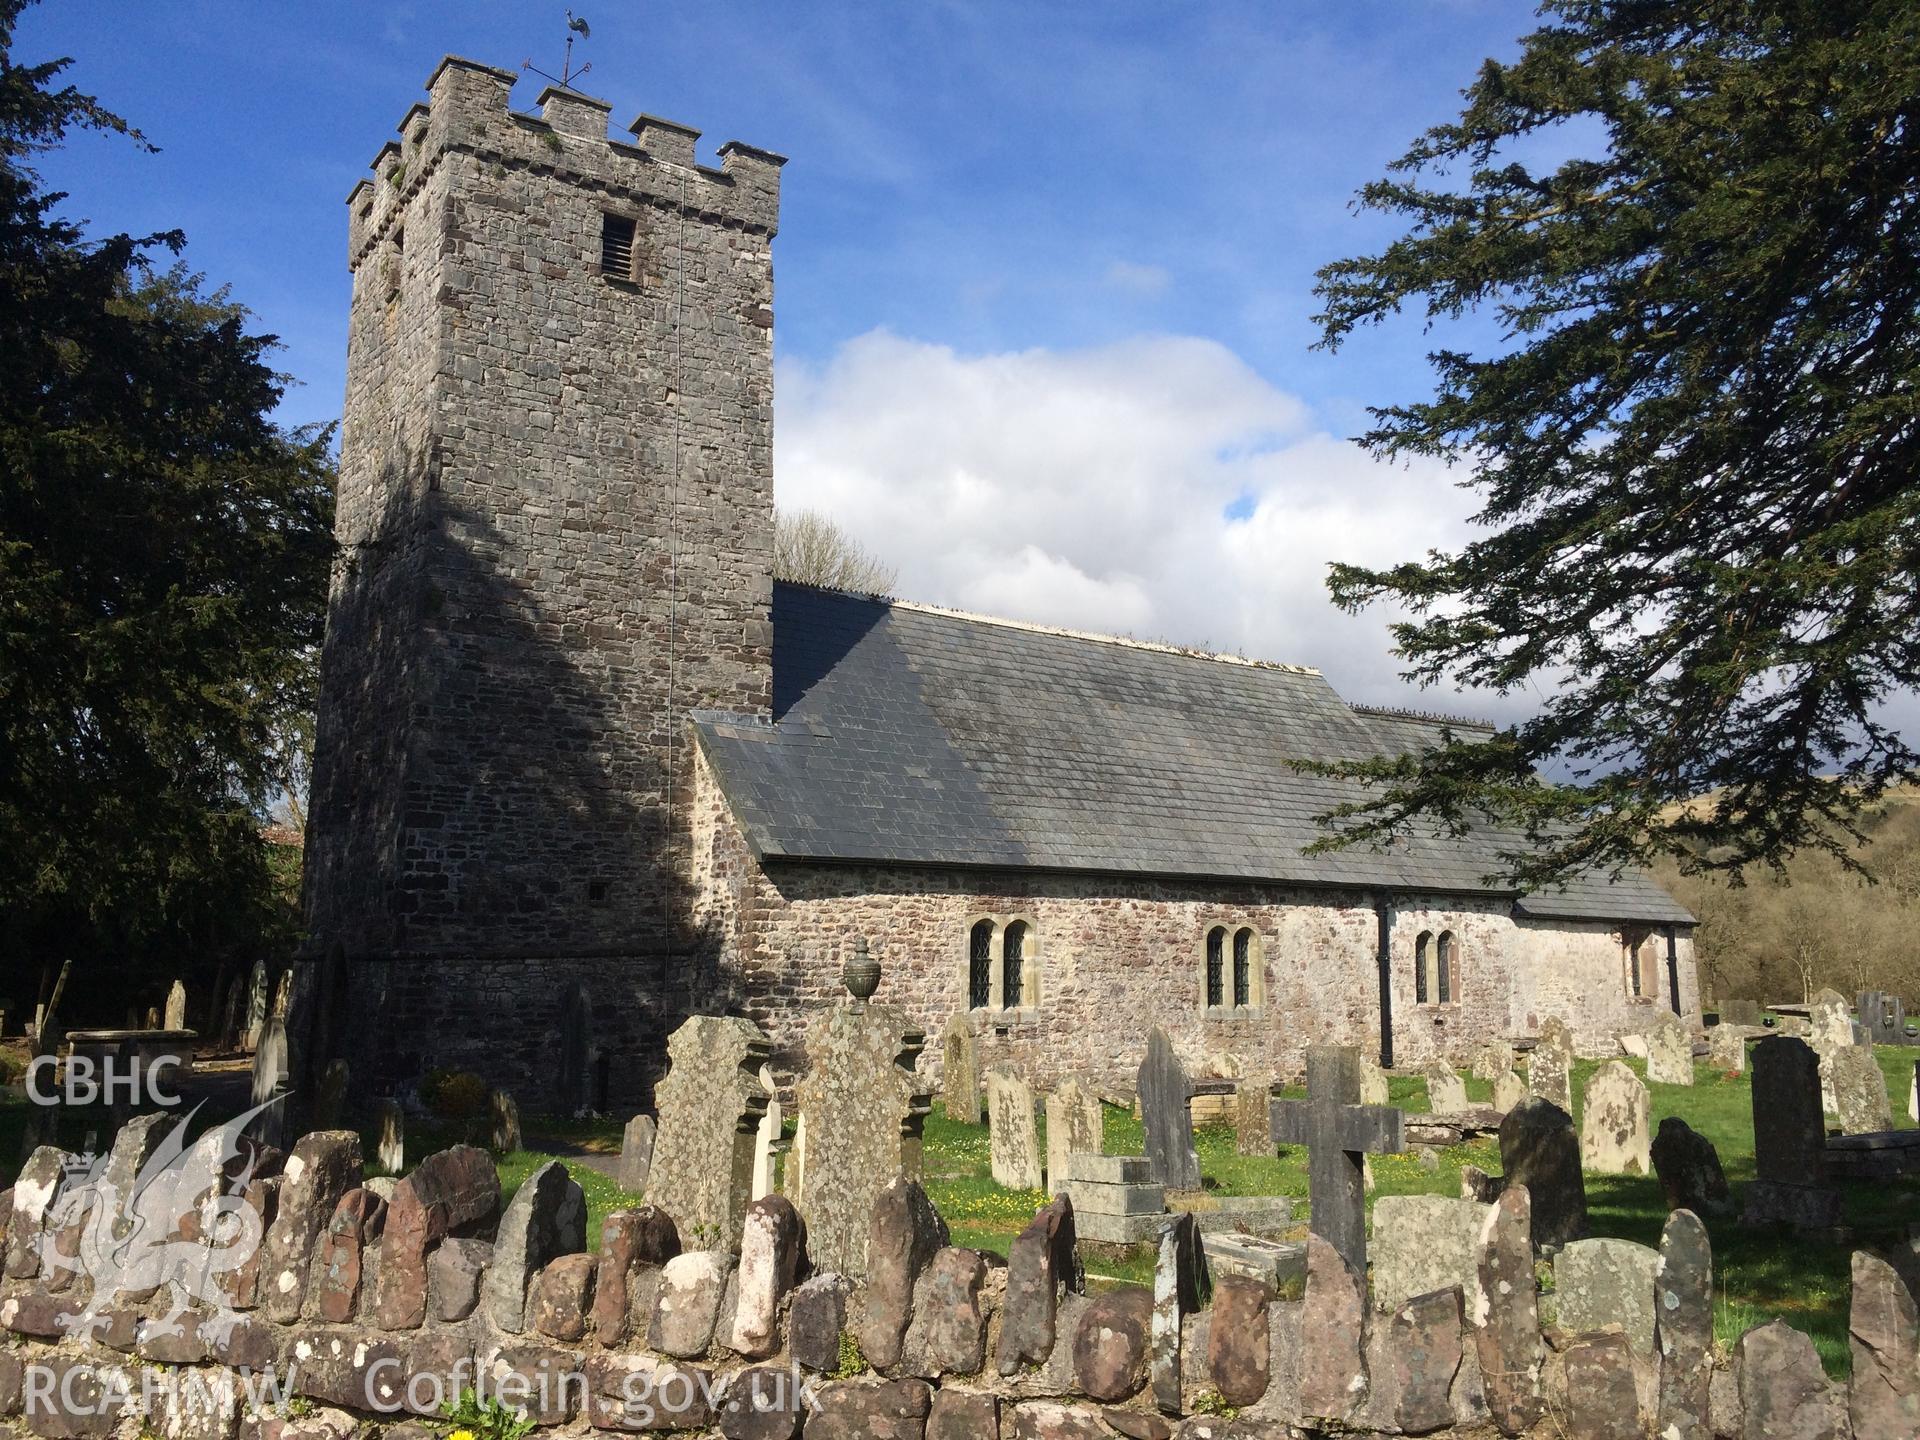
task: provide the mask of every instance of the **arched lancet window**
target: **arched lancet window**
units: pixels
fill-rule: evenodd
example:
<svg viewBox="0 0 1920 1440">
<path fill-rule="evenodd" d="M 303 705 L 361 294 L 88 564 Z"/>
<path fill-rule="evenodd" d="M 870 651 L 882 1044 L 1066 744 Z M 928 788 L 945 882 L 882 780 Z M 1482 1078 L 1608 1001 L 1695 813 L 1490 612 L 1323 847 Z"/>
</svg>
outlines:
<svg viewBox="0 0 1920 1440">
<path fill-rule="evenodd" d="M 969 1009 L 984 1009 L 991 1005 L 993 921 L 982 919 L 972 927 L 969 938 Z"/>
<path fill-rule="evenodd" d="M 1650 932 L 1628 932 L 1624 939 L 1627 951 L 1629 993 L 1634 998 L 1655 998 L 1658 990 L 1658 978 L 1655 936 Z"/>
<path fill-rule="evenodd" d="M 1233 946 L 1233 978 L 1234 1006 L 1244 1008 L 1252 1005 L 1252 951 L 1253 933 L 1251 929 L 1242 928 L 1235 932 Z"/>
<path fill-rule="evenodd" d="M 1427 1003 L 1429 998 L 1429 954 L 1433 938 L 1431 932 L 1423 932 L 1416 937 L 1414 969 L 1416 1003 L 1423 1004 Z"/>
<path fill-rule="evenodd" d="M 1224 978 L 1226 930 L 1222 927 L 1214 927 L 1208 932 L 1206 940 L 1206 972 L 1205 977 L 1206 1005 L 1211 1008 L 1222 1007 L 1225 1002 L 1225 982 Z"/>
<path fill-rule="evenodd" d="M 1024 970 L 1029 926 L 1025 922 L 1015 921 L 1006 926 L 1003 939 L 1003 1005 L 1010 1009 L 1020 1007 L 1024 998 Z"/>
<path fill-rule="evenodd" d="M 1437 963 L 1437 1001 L 1441 1004 L 1452 1003 L 1456 974 L 1457 946 L 1452 931 L 1442 931 L 1436 945 Z"/>
</svg>

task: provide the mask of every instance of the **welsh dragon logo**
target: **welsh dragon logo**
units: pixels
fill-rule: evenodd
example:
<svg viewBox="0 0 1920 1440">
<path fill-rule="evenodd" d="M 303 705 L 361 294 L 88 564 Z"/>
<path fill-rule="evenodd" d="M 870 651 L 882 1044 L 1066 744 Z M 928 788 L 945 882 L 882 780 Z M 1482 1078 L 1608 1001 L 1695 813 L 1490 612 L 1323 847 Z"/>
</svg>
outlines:
<svg viewBox="0 0 1920 1440">
<path fill-rule="evenodd" d="M 149 1297 L 164 1288 L 170 1292 L 170 1307 L 163 1317 L 145 1322 L 145 1335 L 181 1334 L 189 1306 L 198 1302 L 200 1334 L 218 1346 L 241 1318 L 229 1305 L 223 1278 L 248 1264 L 264 1239 L 262 1218 L 243 1194 L 257 1167 L 258 1151 L 241 1142 L 246 1127 L 278 1097 L 187 1142 L 197 1107 L 172 1125 L 138 1164 L 117 1145 L 106 1155 L 87 1155 L 67 1167 L 65 1181 L 47 1213 L 41 1246 L 42 1275 L 92 1281 L 86 1307 L 60 1322 L 72 1333 L 90 1337 L 105 1331 L 116 1299 Z"/>
</svg>

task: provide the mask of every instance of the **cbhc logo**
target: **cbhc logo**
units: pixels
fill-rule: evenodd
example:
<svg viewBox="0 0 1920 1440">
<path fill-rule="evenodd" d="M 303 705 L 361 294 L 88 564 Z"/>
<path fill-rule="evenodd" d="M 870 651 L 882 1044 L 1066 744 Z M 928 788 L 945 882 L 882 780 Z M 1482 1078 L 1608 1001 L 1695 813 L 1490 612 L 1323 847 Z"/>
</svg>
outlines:
<svg viewBox="0 0 1920 1440">
<path fill-rule="evenodd" d="M 43 1088 L 43 1077 L 50 1079 L 49 1072 L 60 1070 L 57 1056 L 43 1055 L 30 1062 L 25 1085 L 31 1102 L 47 1107 L 63 1103 L 82 1106 L 94 1103 L 140 1105 L 143 1095 L 152 1104 L 164 1107 L 179 1105 L 179 1096 L 160 1088 L 176 1074 L 182 1058 L 173 1054 L 139 1058 L 108 1056 L 98 1063 L 90 1056 L 81 1054 L 68 1057 L 58 1090 Z"/>
</svg>

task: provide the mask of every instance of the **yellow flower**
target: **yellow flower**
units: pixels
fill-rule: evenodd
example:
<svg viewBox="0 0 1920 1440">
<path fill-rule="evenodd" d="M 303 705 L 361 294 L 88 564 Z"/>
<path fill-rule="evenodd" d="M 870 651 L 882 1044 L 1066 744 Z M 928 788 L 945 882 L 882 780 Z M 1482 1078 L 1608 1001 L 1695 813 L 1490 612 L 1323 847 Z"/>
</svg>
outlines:
<svg viewBox="0 0 1920 1440">
<path fill-rule="evenodd" d="M 475 1440 L 474 1432 L 467 1429 L 456 1429 L 447 1436 L 445 1440 Z"/>
</svg>

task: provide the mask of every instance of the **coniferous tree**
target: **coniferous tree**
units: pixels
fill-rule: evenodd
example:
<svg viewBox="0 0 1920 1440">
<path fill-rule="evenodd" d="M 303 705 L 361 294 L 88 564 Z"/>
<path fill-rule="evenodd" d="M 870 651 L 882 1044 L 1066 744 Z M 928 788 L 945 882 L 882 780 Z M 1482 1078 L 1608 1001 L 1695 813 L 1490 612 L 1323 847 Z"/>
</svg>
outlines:
<svg viewBox="0 0 1920 1440">
<path fill-rule="evenodd" d="M 1324 345 L 1409 308 L 1442 327 L 1474 312 L 1500 333 L 1477 348 L 1437 348 L 1430 399 L 1378 408 L 1364 443 L 1380 456 L 1442 456 L 1468 470 L 1486 530 L 1462 548 L 1382 570 L 1335 566 L 1329 584 L 1343 608 L 1394 601 L 1411 613 L 1392 629 L 1410 678 L 1540 696 L 1537 714 L 1486 739 L 1456 734 L 1420 757 L 1340 768 L 1378 783 L 1369 802 L 1340 811 L 1338 843 L 1379 842 L 1410 824 L 1510 824 L 1509 876 L 1528 885 L 1665 854 L 1733 872 L 1811 846 L 1848 860 L 1859 807 L 1916 770 L 1916 751 L 1881 709 L 1920 677 L 1920 24 L 1910 0 L 1552 0 L 1514 63 L 1485 62 L 1458 120 L 1427 131 L 1359 203 L 1406 220 L 1406 233 L 1375 255 L 1331 264 L 1320 273 Z M 1543 765 L 1572 776 L 1564 785 L 1537 781 Z"/>
</svg>

